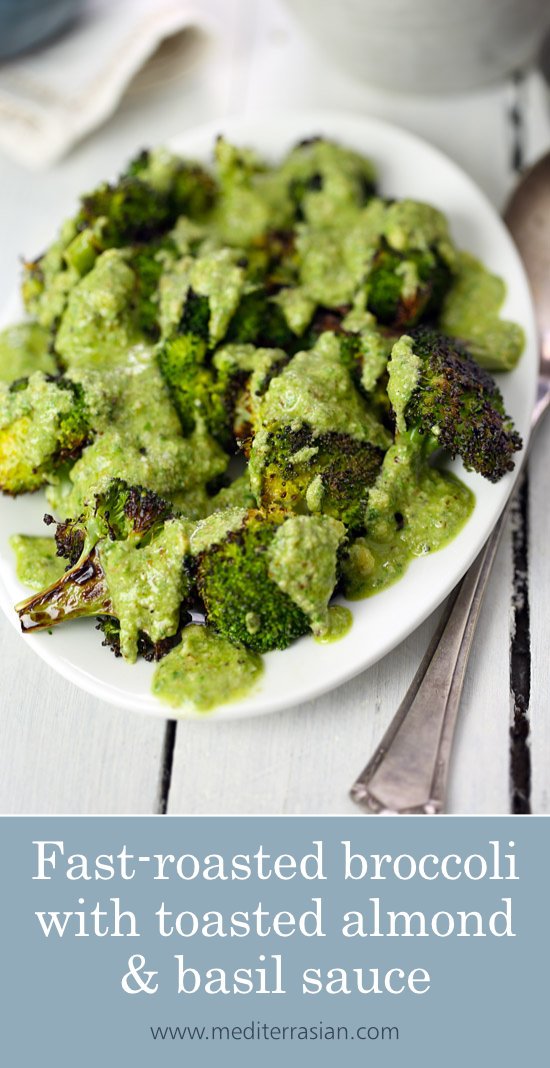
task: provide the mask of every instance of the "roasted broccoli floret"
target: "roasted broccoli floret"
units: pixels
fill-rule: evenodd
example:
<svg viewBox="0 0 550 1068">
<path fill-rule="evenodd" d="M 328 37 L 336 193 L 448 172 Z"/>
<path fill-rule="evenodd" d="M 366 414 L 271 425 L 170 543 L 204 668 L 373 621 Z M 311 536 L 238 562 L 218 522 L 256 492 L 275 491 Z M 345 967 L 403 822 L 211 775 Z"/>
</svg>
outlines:
<svg viewBox="0 0 550 1068">
<path fill-rule="evenodd" d="M 91 548 L 101 538 L 107 537 L 113 540 L 123 540 L 133 535 L 141 537 L 159 529 L 165 520 L 173 514 L 170 505 L 156 493 L 138 486 L 131 486 L 122 479 L 113 478 L 101 493 L 96 493 L 77 518 L 69 518 L 56 524 L 55 538 L 58 555 L 67 559 L 71 566 L 77 563 L 86 547 Z M 49 525 L 56 522 L 52 516 L 46 515 L 45 522 Z"/>
<path fill-rule="evenodd" d="M 65 461 L 76 457 L 87 443 L 91 430 L 84 392 L 81 386 L 62 376 L 53 377 L 36 372 L 28 378 L 21 379 L 8 386 L 0 383 L 0 491 L 12 495 L 34 491 L 49 480 L 59 466 Z"/>
<path fill-rule="evenodd" d="M 103 248 L 120 247 L 150 240 L 167 230 L 181 213 L 196 219 L 204 216 L 213 205 L 216 197 L 216 182 L 199 164 L 190 163 L 169 154 L 152 152 L 138 157 L 115 184 L 104 183 L 91 193 L 83 197 L 76 220 L 79 233 L 86 227 L 93 228 L 100 221 L 100 241 Z"/>
<path fill-rule="evenodd" d="M 135 177 L 122 177 L 115 185 L 104 183 L 91 193 L 82 198 L 80 210 L 77 216 L 77 227 L 79 231 L 92 227 L 101 219 L 100 241 L 102 248 L 119 247 L 149 240 L 170 225 L 172 218 L 169 205 L 166 199 L 147 183 Z"/>
<path fill-rule="evenodd" d="M 323 175 L 313 167 L 312 172 L 308 174 L 307 172 L 300 176 L 291 179 L 289 185 L 290 196 L 296 205 L 296 215 L 299 220 L 304 217 L 302 205 L 308 193 L 320 191 L 323 187 Z"/>
<path fill-rule="evenodd" d="M 183 213 L 193 219 L 201 219 L 209 213 L 214 206 L 218 195 L 218 188 L 213 176 L 198 164 L 182 162 L 180 166 L 176 171 L 169 199 L 176 217 Z"/>
<path fill-rule="evenodd" d="M 227 522 L 218 528 L 219 518 L 205 519 L 191 538 L 191 545 L 198 558 L 198 589 L 205 608 L 207 622 L 229 640 L 259 652 L 286 647 L 296 638 L 310 630 L 319 637 L 326 634 L 329 627 L 328 604 L 337 583 L 340 547 L 345 538 L 345 529 L 342 523 L 325 516 L 297 516 L 235 509 Z"/>
<path fill-rule="evenodd" d="M 166 197 L 174 218 L 183 213 L 193 219 L 199 219 L 206 215 L 213 207 L 218 194 L 218 188 L 213 176 L 198 163 L 184 160 L 162 149 L 142 150 L 129 165 L 126 172 L 129 177 L 135 177 L 146 183 Z"/>
<path fill-rule="evenodd" d="M 289 327 L 280 306 L 270 298 L 264 288 L 258 288 L 244 295 L 229 324 L 225 340 L 230 343 L 245 343 L 268 348 L 280 348 L 291 354 L 300 346 L 299 340 Z"/>
<path fill-rule="evenodd" d="M 241 528 L 228 533 L 223 541 L 204 551 L 198 558 L 198 588 L 205 608 L 207 622 L 228 639 L 258 652 L 264 652 L 277 648 L 285 648 L 310 629 L 308 617 L 296 604 L 269 576 L 269 549 L 280 523 L 280 518 L 267 518 L 259 512 L 252 511 Z"/>
<path fill-rule="evenodd" d="M 130 487 L 120 480 L 113 480 L 104 493 L 98 495 L 87 513 L 74 522 L 61 524 L 57 533 L 58 552 L 73 561 L 79 548 L 80 556 L 56 583 L 16 606 L 23 631 L 34 631 L 79 617 L 100 616 L 114 617 L 119 623 L 119 644 L 121 655 L 134 661 L 140 649 L 140 635 L 146 635 L 149 640 L 142 648 L 156 647 L 167 652 L 174 642 L 163 643 L 175 637 L 181 626 L 182 605 L 191 588 L 191 580 L 185 566 L 189 551 L 188 522 L 170 515 L 170 506 L 154 494 L 139 487 Z M 116 629 L 112 623 L 108 628 L 108 637 L 113 638 Z"/>
<path fill-rule="evenodd" d="M 183 432 L 188 436 L 195 428 L 197 416 L 201 416 L 212 436 L 222 444 L 228 447 L 230 439 L 230 417 L 229 406 L 225 396 L 225 384 L 219 382 L 210 362 L 208 351 L 209 327 L 209 299 L 198 295 L 191 290 L 188 295 L 178 333 L 166 340 L 158 350 L 157 358 L 161 372 L 169 390 L 181 421 Z"/>
<path fill-rule="evenodd" d="M 44 255 L 24 264 L 22 289 L 25 306 L 45 326 L 55 325 L 63 310 L 68 294 L 77 281 L 91 270 L 97 257 L 107 249 L 129 247 L 161 239 L 183 213 L 193 218 L 203 218 L 214 204 L 217 192 L 215 180 L 199 165 L 185 161 L 162 150 L 141 154 L 115 183 L 104 183 L 82 198 L 77 214 L 63 225 L 60 234 Z"/>
<path fill-rule="evenodd" d="M 72 619 L 89 616 L 96 616 L 102 613 L 113 613 L 112 601 L 105 575 L 96 551 L 94 548 L 88 555 L 64 573 L 60 579 L 49 587 L 15 606 L 24 632 L 47 628 Z"/>
<path fill-rule="evenodd" d="M 166 381 L 176 400 L 180 389 L 179 377 L 181 368 L 186 368 L 188 364 L 203 366 L 208 349 L 209 329 L 209 303 L 207 298 L 198 296 L 190 289 L 177 333 L 170 338 L 168 343 L 159 348 L 159 365 Z M 170 350 L 170 341 L 178 341 L 172 354 Z M 181 405 L 186 408 L 185 398 Z"/>
<path fill-rule="evenodd" d="M 265 443 L 265 457 L 261 483 L 260 501 L 263 507 L 289 510 L 295 513 L 320 513 L 340 520 L 353 529 L 363 527 L 369 488 L 374 482 L 381 466 L 384 453 L 380 448 L 342 433 L 324 433 L 317 436 L 307 423 L 298 429 L 279 427 L 268 434 Z"/>
<path fill-rule="evenodd" d="M 157 356 L 161 372 L 168 386 L 183 427 L 184 434 L 189 435 L 193 430 L 197 417 L 201 416 L 212 436 L 226 449 L 231 449 L 234 442 L 231 426 L 235 400 L 239 387 L 238 376 L 232 373 L 234 369 L 225 368 L 220 375 L 213 361 L 213 351 L 220 332 L 225 332 L 226 323 L 222 321 L 213 301 L 209 296 L 197 293 L 191 284 L 186 294 L 178 329 L 159 348 Z M 243 272 L 239 267 L 236 272 L 230 258 L 225 263 L 233 278 L 233 298 L 236 306 Z M 214 262 L 214 270 L 223 269 L 223 262 Z M 200 282 L 202 265 L 199 259 L 197 266 Z"/>
<path fill-rule="evenodd" d="M 305 218 L 309 221 L 322 224 L 330 219 L 334 211 L 340 212 L 360 208 L 374 195 L 376 186 L 376 171 L 371 161 L 358 153 L 320 137 L 311 137 L 300 142 L 293 148 L 281 165 L 281 175 L 288 180 L 288 189 L 298 220 Z"/>
<path fill-rule="evenodd" d="M 109 368 L 116 364 L 121 365 L 127 358 L 128 349 L 143 340 L 138 325 L 138 304 L 140 288 L 136 272 L 130 268 L 125 250 L 110 249 L 100 255 L 91 270 L 73 286 L 69 293 L 59 322 L 55 340 L 55 349 L 65 367 L 71 371 L 77 368 Z"/>
<path fill-rule="evenodd" d="M 200 415 L 214 438 L 224 445 L 228 445 L 229 427 L 229 414 L 225 404 L 225 398 L 217 383 L 212 369 L 205 361 L 205 353 L 201 354 L 200 339 L 196 339 L 191 335 L 175 336 L 164 343 L 158 353 L 159 366 L 167 383 L 182 424 L 183 433 L 187 436 L 191 434 L 196 424 L 196 417 Z"/>
<path fill-rule="evenodd" d="M 301 348 L 306 349 L 314 347 L 323 333 L 336 334 L 339 340 L 341 361 L 349 372 L 355 386 L 374 409 L 380 413 L 381 420 L 386 426 L 386 419 L 389 408 L 386 391 L 387 379 L 386 369 L 393 343 L 397 338 L 395 333 L 386 328 L 373 323 L 359 330 L 344 325 L 349 317 L 349 308 L 345 307 L 339 310 L 317 309 L 310 325 L 301 340 Z"/>
<path fill-rule="evenodd" d="M 504 407 L 502 396 L 492 377 L 473 360 L 461 344 L 427 327 L 419 327 L 409 336 L 405 335 L 394 347 L 389 365 L 388 393 L 395 413 L 398 429 L 402 431 L 414 429 L 429 436 L 452 456 L 460 456 L 466 468 L 476 471 L 493 483 L 514 467 L 513 454 L 522 447 L 522 441 Z"/>
<path fill-rule="evenodd" d="M 290 357 L 282 349 L 260 348 L 253 345 L 236 343 L 222 346 L 213 355 L 212 364 L 217 376 L 217 384 L 224 397 L 224 403 L 231 422 L 233 436 L 248 457 L 252 437 L 261 400 L 268 388 L 271 381 L 284 367 L 289 361 Z"/>
<path fill-rule="evenodd" d="M 246 275 L 242 260 L 237 251 L 227 248 L 202 249 L 197 257 L 186 253 L 163 273 L 159 287 L 159 314 L 164 338 L 175 332 L 182 333 L 189 332 L 205 340 L 212 349 L 225 337 L 228 325 L 239 303 L 246 284 Z"/>
<path fill-rule="evenodd" d="M 372 250 L 366 281 L 367 308 L 374 314 L 378 322 L 400 330 L 415 325 L 420 319 L 432 317 L 436 315 L 451 284 L 457 260 L 457 254 L 450 238 L 446 219 L 437 209 L 424 203 L 410 200 L 387 202 L 374 199 L 365 212 L 358 233 Z"/>
<path fill-rule="evenodd" d="M 296 249 L 295 230 L 288 228 L 270 229 L 253 240 L 246 248 L 246 253 L 242 261 L 245 266 L 248 280 L 253 283 L 264 283 L 269 293 L 276 292 L 280 287 L 296 285 L 298 276 L 298 265 Z"/>
<path fill-rule="evenodd" d="M 381 249 L 375 256 L 368 279 L 368 307 L 380 323 L 387 324 L 397 329 L 414 326 L 419 320 L 436 314 L 451 283 L 452 275 L 448 266 L 436 252 L 413 250 L 402 255 L 386 247 Z"/>
<path fill-rule="evenodd" d="M 138 656 L 149 662 L 157 662 L 169 653 L 174 647 L 180 643 L 183 629 L 190 621 L 190 616 L 183 604 L 180 611 L 180 618 L 178 628 L 174 634 L 154 643 L 144 631 L 139 631 L 137 639 L 137 652 Z M 114 616 L 100 615 L 97 619 L 96 629 L 101 631 L 104 639 L 102 645 L 111 649 L 115 657 L 123 656 L 121 649 L 120 622 Z"/>
<path fill-rule="evenodd" d="M 22 291 L 25 308 L 45 326 L 55 326 L 64 309 L 68 294 L 77 282 L 91 270 L 100 254 L 111 248 L 120 248 L 150 241 L 165 233 L 174 220 L 165 198 L 150 186 L 136 178 L 124 177 L 114 185 L 105 183 L 83 198 L 77 215 L 64 224 L 60 234 L 43 256 L 24 264 Z"/>
<path fill-rule="evenodd" d="M 321 502 L 331 484 L 330 508 L 345 512 L 372 481 L 383 451 L 389 446 L 391 439 L 367 402 L 356 387 L 339 336 L 324 332 L 312 349 L 298 353 L 268 383 L 268 387 L 257 403 L 253 421 L 254 436 L 250 448 L 250 481 L 258 500 L 272 499 L 272 491 L 284 502 L 286 493 L 296 507 L 301 500 L 301 509 L 324 512 Z M 352 458 L 349 484 L 337 451 L 346 438 L 348 461 Z M 299 433 L 304 427 L 304 442 L 301 448 L 291 434 L 289 454 L 284 452 L 284 443 L 288 430 Z M 267 489 L 266 470 L 271 464 L 273 490 Z"/>
<path fill-rule="evenodd" d="M 270 167 L 252 150 L 232 145 L 220 136 L 216 142 L 214 154 L 216 171 L 221 189 L 221 195 L 214 209 L 212 218 L 223 241 L 237 248 L 248 248 L 258 242 L 262 243 L 265 236 L 270 230 L 285 230 L 292 224 L 295 210 L 288 192 L 288 184 L 282 180 L 279 170 Z"/>
<path fill-rule="evenodd" d="M 158 241 L 143 245 L 137 245 L 129 251 L 129 262 L 137 277 L 138 283 L 137 306 L 137 325 L 140 330 L 149 337 L 156 340 L 159 334 L 159 308 L 157 293 L 160 278 L 164 268 L 163 253 L 175 253 L 175 246 L 171 238 L 166 237 Z"/>
</svg>

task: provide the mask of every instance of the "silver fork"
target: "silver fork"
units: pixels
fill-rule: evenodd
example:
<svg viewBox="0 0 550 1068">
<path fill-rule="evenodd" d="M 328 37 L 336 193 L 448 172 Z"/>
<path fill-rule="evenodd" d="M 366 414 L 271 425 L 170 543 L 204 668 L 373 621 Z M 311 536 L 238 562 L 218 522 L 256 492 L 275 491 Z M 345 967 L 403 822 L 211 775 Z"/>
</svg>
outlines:
<svg viewBox="0 0 550 1068">
<path fill-rule="evenodd" d="M 443 809 L 453 739 L 468 658 L 483 598 L 509 508 L 509 501 L 489 539 L 452 597 L 411 685 L 373 756 L 350 790 L 352 798 L 371 812 L 436 814 Z M 541 345 L 537 398 L 531 421 L 532 432 L 550 406 L 550 156 L 549 152 L 520 180 L 506 210 L 504 217 L 522 256 L 531 284 Z M 525 468 L 528 452 L 526 448 L 521 466 Z"/>
</svg>

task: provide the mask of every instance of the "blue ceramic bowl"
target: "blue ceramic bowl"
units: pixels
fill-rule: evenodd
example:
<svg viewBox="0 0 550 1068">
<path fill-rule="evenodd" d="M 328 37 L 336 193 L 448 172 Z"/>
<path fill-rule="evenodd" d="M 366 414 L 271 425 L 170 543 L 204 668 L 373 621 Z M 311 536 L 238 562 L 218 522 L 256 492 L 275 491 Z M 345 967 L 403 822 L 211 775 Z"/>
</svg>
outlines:
<svg viewBox="0 0 550 1068">
<path fill-rule="evenodd" d="M 85 0 L 0 0 L 0 61 L 11 58 L 25 51 L 40 45 L 67 27 L 84 6 Z"/>
</svg>

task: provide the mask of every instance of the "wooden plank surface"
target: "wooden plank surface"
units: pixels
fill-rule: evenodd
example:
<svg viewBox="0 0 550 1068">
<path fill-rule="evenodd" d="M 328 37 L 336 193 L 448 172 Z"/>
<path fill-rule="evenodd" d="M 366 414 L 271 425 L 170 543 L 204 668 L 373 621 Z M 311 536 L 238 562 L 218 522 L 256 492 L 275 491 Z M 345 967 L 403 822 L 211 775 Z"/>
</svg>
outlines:
<svg viewBox="0 0 550 1068">
<path fill-rule="evenodd" d="M 548 419 L 539 431 L 534 445 L 530 468 L 529 533 L 528 547 L 530 572 L 531 644 L 531 697 L 530 706 L 531 800 L 532 812 L 550 814 L 550 533 L 550 468 L 549 464 L 550 448 L 550 423 Z"/>
<path fill-rule="evenodd" d="M 447 810 L 453 813 L 480 814 L 504 813 L 509 811 L 509 634 L 510 593 L 512 584 L 512 566 L 509 522 L 505 530 L 485 596 L 467 670 L 459 717 L 450 777 Z"/>
<path fill-rule="evenodd" d="M 160 789 L 160 772 L 165 730 L 163 722 L 137 715 L 129 717 L 127 713 L 107 706 L 61 679 L 37 657 L 6 620 L 2 619 L 0 626 L 0 663 L 2 667 L 0 776 L 0 813 L 148 813 L 158 810 Z"/>
<path fill-rule="evenodd" d="M 533 445 L 533 451 L 529 466 L 529 493 L 525 547 L 527 551 L 530 655 L 529 698 L 527 724 L 529 731 L 524 743 L 530 766 L 530 808 L 533 813 L 550 814 L 550 598 L 550 470 L 548 458 L 550 454 L 550 425 L 547 418 L 546 424 L 540 427 Z M 550 148 L 550 97 L 547 83 L 541 75 L 528 79 L 525 87 L 524 100 L 525 127 L 524 132 L 524 161 L 528 166 Z M 547 51 L 547 75 L 550 76 L 550 47 Z"/>
<path fill-rule="evenodd" d="M 188 812 L 273 813 L 358 813 L 348 794 L 352 782 L 378 742 L 409 683 L 432 632 L 438 613 L 429 620 L 395 650 L 370 669 L 344 685 L 322 697 L 277 714 L 234 722 L 191 722 L 178 724 L 168 811 L 172 813 Z"/>
</svg>

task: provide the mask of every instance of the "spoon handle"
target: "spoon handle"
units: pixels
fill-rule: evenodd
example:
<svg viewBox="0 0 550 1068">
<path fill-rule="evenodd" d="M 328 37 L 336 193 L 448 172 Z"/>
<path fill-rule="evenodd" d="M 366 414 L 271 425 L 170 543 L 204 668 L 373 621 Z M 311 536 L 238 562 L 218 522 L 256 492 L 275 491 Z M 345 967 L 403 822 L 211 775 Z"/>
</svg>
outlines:
<svg viewBox="0 0 550 1068">
<path fill-rule="evenodd" d="M 441 811 L 444 801 L 451 750 L 467 662 L 484 594 L 509 507 L 509 501 L 486 544 L 451 598 L 413 681 L 375 753 L 351 789 L 351 798 L 371 812 L 436 814 Z M 537 400 L 531 423 L 533 429 L 550 406 L 550 380 L 541 376 Z M 527 448 L 523 460 L 524 466 L 527 456 Z"/>
<path fill-rule="evenodd" d="M 372 812 L 435 814 L 442 810 L 451 748 L 468 657 L 487 582 L 498 546 L 504 523 L 502 514 L 489 539 L 451 599 L 411 685 L 394 718 L 373 756 L 351 789 L 352 798 Z"/>
</svg>

